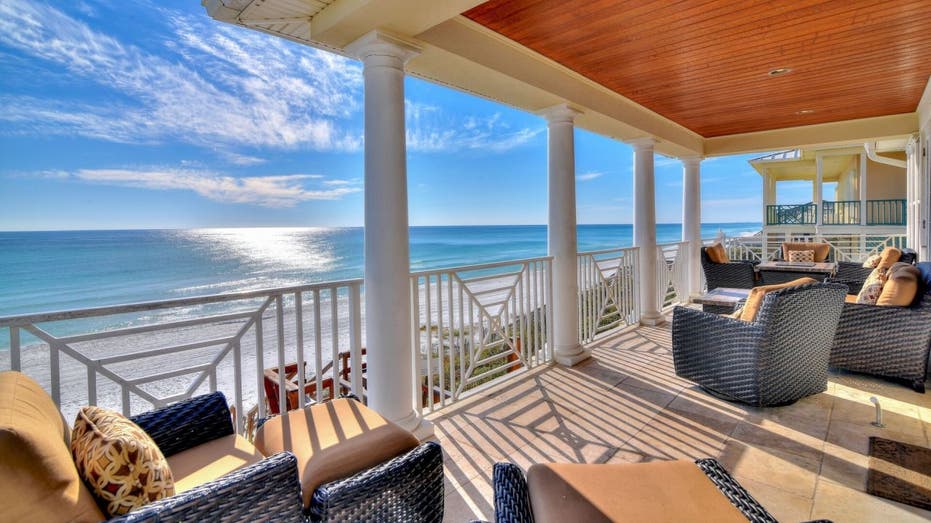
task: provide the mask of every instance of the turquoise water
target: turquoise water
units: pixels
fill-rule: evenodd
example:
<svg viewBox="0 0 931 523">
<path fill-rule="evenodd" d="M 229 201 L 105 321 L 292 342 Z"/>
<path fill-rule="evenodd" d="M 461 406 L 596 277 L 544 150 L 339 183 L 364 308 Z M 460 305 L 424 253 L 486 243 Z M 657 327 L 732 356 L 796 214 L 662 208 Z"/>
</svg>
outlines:
<svg viewBox="0 0 931 523">
<path fill-rule="evenodd" d="M 26 232 L 0 232 L 0 316 L 79 308 L 302 284 L 362 277 L 363 232 L 361 228 L 259 228 L 233 229 Z M 540 256 L 546 253 L 546 226 L 451 226 L 447 227 L 413 227 L 410 234 L 412 270 L 449 267 Z M 579 249 L 585 251 L 632 245 L 631 225 L 581 225 L 578 231 Z M 711 238 L 721 229 L 729 236 L 756 232 L 760 223 L 703 224 L 702 237 Z M 660 243 L 679 241 L 682 232 L 679 224 L 659 224 L 656 235 Z"/>
</svg>

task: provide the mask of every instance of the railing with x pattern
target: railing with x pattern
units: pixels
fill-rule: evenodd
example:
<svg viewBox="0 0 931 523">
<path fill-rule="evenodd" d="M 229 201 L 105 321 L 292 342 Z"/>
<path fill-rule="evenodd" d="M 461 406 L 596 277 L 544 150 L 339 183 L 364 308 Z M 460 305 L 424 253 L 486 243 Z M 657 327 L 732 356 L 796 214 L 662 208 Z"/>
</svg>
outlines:
<svg viewBox="0 0 931 523">
<path fill-rule="evenodd" d="M 639 323 L 640 313 L 638 280 L 639 282 L 638 247 L 583 252 L 578 254 L 579 322 L 579 338 L 582 343 L 589 343 L 604 334 L 617 328 Z"/>
<path fill-rule="evenodd" d="M 224 392 L 234 407 L 237 431 L 243 432 L 246 421 L 246 405 L 255 407 L 258 418 L 265 417 L 266 365 L 276 370 L 279 405 L 288 405 L 287 391 L 296 387 L 285 382 L 285 367 L 291 362 L 303 361 L 308 373 L 297 372 L 296 403 L 299 407 L 351 389 L 364 397 L 363 383 L 361 294 L 362 279 L 310 285 L 0 318 L 0 329 L 9 329 L 10 351 L 0 352 L 0 366 L 24 371 L 44 385 L 66 416 L 73 415 L 81 405 L 96 404 L 117 409 L 128 415 L 159 407 L 198 394 L 220 390 Z M 88 319 L 101 322 L 108 327 L 85 332 Z"/>
<path fill-rule="evenodd" d="M 431 411 L 455 402 L 480 386 L 503 378 L 512 372 L 551 361 L 552 351 L 548 341 L 552 339 L 552 277 L 550 256 L 523 260 L 419 272 L 411 275 L 412 303 L 412 336 L 414 343 L 415 368 L 419 369 L 420 400 L 423 408 Z"/>
<path fill-rule="evenodd" d="M 657 245 L 657 262 L 656 267 L 658 303 L 662 309 L 678 304 L 688 302 L 687 273 L 688 254 L 687 249 L 689 242 L 680 242 Z"/>
</svg>

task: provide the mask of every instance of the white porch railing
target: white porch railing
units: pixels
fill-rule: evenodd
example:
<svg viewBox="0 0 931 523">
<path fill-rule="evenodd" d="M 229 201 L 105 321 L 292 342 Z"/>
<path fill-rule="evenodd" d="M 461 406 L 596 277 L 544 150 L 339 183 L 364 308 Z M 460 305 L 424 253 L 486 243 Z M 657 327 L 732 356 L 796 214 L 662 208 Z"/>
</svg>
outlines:
<svg viewBox="0 0 931 523">
<path fill-rule="evenodd" d="M 235 408 L 236 430 L 243 433 L 246 416 L 244 406 L 257 405 L 257 416 L 265 416 L 264 371 L 267 367 L 278 367 L 279 405 L 286 405 L 285 364 L 304 360 L 308 369 L 308 397 L 299 391 L 305 391 L 305 373 L 298 373 L 298 405 L 322 400 L 341 391 L 363 391 L 361 292 L 362 279 L 283 288 L 0 318 L 0 329 L 8 328 L 10 346 L 8 352 L 0 352 L 0 366 L 24 371 L 44 385 L 66 416 L 73 416 L 81 405 L 94 404 L 121 410 L 127 416 L 207 392 L 222 391 Z M 116 327 L 64 335 L 55 332 L 74 331 L 74 322 L 92 319 L 108 322 Z"/>
<path fill-rule="evenodd" d="M 825 242 L 832 245 L 835 260 L 859 262 L 889 246 L 903 248 L 907 246 L 905 234 L 823 234 L 774 232 L 768 232 L 744 237 L 729 237 L 724 239 L 724 245 L 731 260 L 753 260 L 758 261 L 775 259 L 783 242 L 790 241 L 802 241 Z M 705 241 L 706 244 L 717 240 Z"/>
<path fill-rule="evenodd" d="M 638 247 L 583 252 L 578 254 L 579 324 L 579 338 L 582 343 L 589 343 L 601 335 L 619 327 L 636 324 L 640 321 Z"/>
<path fill-rule="evenodd" d="M 657 302 L 664 309 L 680 303 L 687 303 L 689 299 L 688 286 L 688 254 L 687 249 L 688 241 L 657 245 L 657 265 L 656 269 L 657 281 Z"/>
<path fill-rule="evenodd" d="M 415 368 L 420 369 L 417 387 L 422 407 L 430 411 L 452 404 L 480 385 L 505 378 L 510 372 L 552 361 L 552 353 L 548 340 L 552 339 L 552 309 L 549 305 L 552 294 L 551 257 L 542 257 L 523 260 L 419 272 L 411 275 L 412 301 L 412 338 L 414 342 Z"/>
</svg>

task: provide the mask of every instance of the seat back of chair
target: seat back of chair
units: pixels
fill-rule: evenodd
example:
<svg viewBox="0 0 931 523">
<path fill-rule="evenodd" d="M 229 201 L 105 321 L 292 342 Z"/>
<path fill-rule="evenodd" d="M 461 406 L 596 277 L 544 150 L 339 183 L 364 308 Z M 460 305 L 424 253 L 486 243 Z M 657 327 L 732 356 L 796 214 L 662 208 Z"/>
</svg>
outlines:
<svg viewBox="0 0 931 523">
<path fill-rule="evenodd" d="M 923 308 L 927 307 L 931 309 L 931 261 L 926 261 L 915 264 L 921 273 L 921 278 L 919 282 L 919 297 L 917 301 L 917 306 Z"/>
<path fill-rule="evenodd" d="M 764 397 L 788 393 L 785 389 L 810 387 L 812 383 L 826 383 L 828 363 L 833 341 L 844 303 L 847 287 L 840 284 L 816 283 L 776 291 L 766 295 L 757 320 L 764 328 L 765 349 L 760 358 L 762 364 L 761 393 Z"/>
</svg>

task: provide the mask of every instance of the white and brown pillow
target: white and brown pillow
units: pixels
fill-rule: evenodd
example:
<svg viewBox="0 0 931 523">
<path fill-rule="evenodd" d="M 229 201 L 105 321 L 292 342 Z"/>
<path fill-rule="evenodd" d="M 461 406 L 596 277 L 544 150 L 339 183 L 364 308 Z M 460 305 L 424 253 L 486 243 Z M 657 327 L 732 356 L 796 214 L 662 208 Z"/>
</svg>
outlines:
<svg viewBox="0 0 931 523">
<path fill-rule="evenodd" d="M 862 286 L 857 298 L 856 303 L 861 304 L 875 305 L 881 294 L 886 277 L 885 271 L 878 268 L 874 269 Z"/>
<path fill-rule="evenodd" d="M 164 456 L 150 436 L 137 425 L 119 413 L 98 407 L 82 407 L 77 416 L 72 433 L 71 450 L 79 474 L 89 487 L 101 506 L 111 517 L 125 514 L 148 503 L 174 495 L 175 491 L 172 473 Z"/>
<path fill-rule="evenodd" d="M 875 269 L 879 264 L 882 258 L 882 254 L 875 254 L 868 257 L 864 262 L 862 266 L 865 268 L 871 268 Z"/>
<path fill-rule="evenodd" d="M 789 256 L 788 261 L 793 262 L 815 262 L 815 254 L 814 250 L 793 250 L 788 252 Z"/>
</svg>

